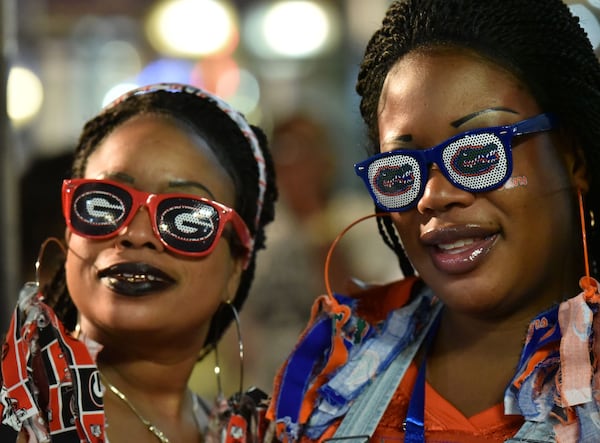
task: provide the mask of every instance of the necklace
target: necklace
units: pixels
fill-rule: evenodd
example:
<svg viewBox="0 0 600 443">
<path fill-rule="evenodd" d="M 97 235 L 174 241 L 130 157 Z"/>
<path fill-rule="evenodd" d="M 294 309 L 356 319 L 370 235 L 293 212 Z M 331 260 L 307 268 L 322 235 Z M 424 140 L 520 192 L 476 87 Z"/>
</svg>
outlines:
<svg viewBox="0 0 600 443">
<path fill-rule="evenodd" d="M 106 385 L 115 396 L 125 403 L 149 431 L 156 436 L 158 440 L 162 443 L 170 443 L 170 441 L 162 431 L 148 420 L 142 416 L 135 406 L 133 405 L 123 392 L 121 392 L 118 388 L 108 381 L 104 375 L 100 373 L 101 381 Z"/>
</svg>

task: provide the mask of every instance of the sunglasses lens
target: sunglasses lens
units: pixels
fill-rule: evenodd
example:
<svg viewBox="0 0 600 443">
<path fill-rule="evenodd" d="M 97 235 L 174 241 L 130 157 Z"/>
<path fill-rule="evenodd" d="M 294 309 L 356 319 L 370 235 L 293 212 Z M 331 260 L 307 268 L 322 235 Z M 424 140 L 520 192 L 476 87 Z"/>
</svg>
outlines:
<svg viewBox="0 0 600 443">
<path fill-rule="evenodd" d="M 70 219 L 72 228 L 81 234 L 91 237 L 100 237 L 112 234 L 121 227 L 132 207 L 132 199 L 128 192 L 118 187 L 106 183 L 96 182 L 80 184 L 73 192 Z"/>
<path fill-rule="evenodd" d="M 379 158 L 371 163 L 368 167 L 367 174 L 369 185 L 376 199 L 378 204 L 387 210 L 396 210 L 405 208 L 411 205 L 417 198 L 420 193 L 420 189 L 422 185 L 422 176 L 420 166 L 416 158 L 395 152 L 393 155 L 386 156 Z"/>
<path fill-rule="evenodd" d="M 509 170 L 507 158 L 507 152 L 501 140 L 496 134 L 484 132 L 472 135 L 467 135 L 451 143 L 444 148 L 442 154 L 443 166 L 448 178 L 458 186 L 470 191 L 479 192 L 493 189 L 501 185 L 507 177 Z"/>
<path fill-rule="evenodd" d="M 160 202 L 157 208 L 157 225 L 161 236 L 164 242 L 173 248 L 188 253 L 201 253 L 209 249 L 216 239 L 220 220 L 220 214 L 216 208 L 204 202 L 190 198 L 169 198 Z"/>
</svg>

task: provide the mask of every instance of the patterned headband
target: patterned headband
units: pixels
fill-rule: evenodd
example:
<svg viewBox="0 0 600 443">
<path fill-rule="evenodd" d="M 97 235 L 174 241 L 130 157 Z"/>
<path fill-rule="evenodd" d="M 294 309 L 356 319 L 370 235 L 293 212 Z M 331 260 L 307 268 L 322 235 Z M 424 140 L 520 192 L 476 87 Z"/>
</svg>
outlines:
<svg viewBox="0 0 600 443">
<path fill-rule="evenodd" d="M 192 95 L 207 100 L 215 105 L 229 117 L 238 127 L 247 140 L 251 148 L 258 167 L 258 190 L 257 209 L 255 221 L 255 226 L 258 230 L 264 199 L 264 195 L 266 186 L 266 173 L 264 157 L 259 143 L 254 132 L 250 127 L 244 116 L 219 97 L 206 91 L 193 86 L 177 83 L 158 83 L 137 88 L 125 93 L 107 105 L 104 110 L 109 109 L 133 96 L 153 93 L 159 91 L 165 91 L 173 93 L 183 93 Z"/>
</svg>

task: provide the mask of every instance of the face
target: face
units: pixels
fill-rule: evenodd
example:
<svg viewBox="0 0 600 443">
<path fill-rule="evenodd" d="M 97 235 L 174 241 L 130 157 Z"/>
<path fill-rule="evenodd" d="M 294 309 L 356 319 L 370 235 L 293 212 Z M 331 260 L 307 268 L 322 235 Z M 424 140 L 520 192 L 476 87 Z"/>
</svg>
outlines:
<svg viewBox="0 0 600 443">
<path fill-rule="evenodd" d="M 488 317 L 522 314 L 527 319 L 555 301 L 578 294 L 577 282 L 584 270 L 578 266 L 580 250 L 574 199 L 576 185 L 586 186 L 573 155 L 574 148 L 556 130 L 513 138 L 513 173 L 506 185 L 494 191 L 473 193 L 456 188 L 442 175 L 437 165 L 431 165 L 424 193 L 414 208 L 402 213 L 391 213 L 408 256 L 416 270 L 448 307 L 473 315 Z M 549 110 L 542 110 L 528 91 L 515 77 L 495 64 L 469 53 L 445 50 L 436 52 L 410 53 L 394 66 L 387 76 L 380 100 L 378 122 L 382 152 L 406 149 L 424 149 L 434 146 L 459 133 L 483 127 L 510 125 Z"/>
<path fill-rule="evenodd" d="M 139 337 L 143 340 L 164 340 L 176 349 L 178 344 L 198 350 L 203 344 L 211 317 L 222 302 L 233 298 L 236 292 L 242 267 L 242 259 L 232 257 L 227 240 L 222 236 L 211 254 L 198 258 L 186 257 L 167 250 L 154 233 L 147 208 L 142 207 L 136 214 L 129 225 L 122 227 L 116 236 L 105 240 L 92 240 L 67 231 L 68 252 L 66 269 L 69 292 L 80 313 L 82 331 L 102 344 L 126 334 L 129 341 Z M 170 192 L 192 194 L 219 202 L 230 207 L 234 206 L 235 192 L 233 183 L 205 141 L 185 126 L 167 117 L 146 115 L 134 118 L 117 127 L 97 148 L 89 157 L 84 178 L 109 179 L 145 192 L 158 193 Z"/>
</svg>

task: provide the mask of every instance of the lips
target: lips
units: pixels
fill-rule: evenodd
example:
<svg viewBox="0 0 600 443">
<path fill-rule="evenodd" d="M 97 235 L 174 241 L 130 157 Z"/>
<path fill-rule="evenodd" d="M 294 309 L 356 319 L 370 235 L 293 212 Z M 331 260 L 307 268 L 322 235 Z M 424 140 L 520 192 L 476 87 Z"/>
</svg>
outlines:
<svg viewBox="0 0 600 443">
<path fill-rule="evenodd" d="M 112 290 L 122 295 L 131 296 L 139 296 L 162 291 L 175 283 L 173 278 L 159 269 L 145 263 L 128 262 L 117 264 L 101 270 L 98 273 L 98 278 Z"/>
<path fill-rule="evenodd" d="M 438 270 L 451 274 L 460 274 L 472 271 L 482 263 L 493 248 L 499 236 L 498 231 L 492 231 L 476 226 L 460 226 L 447 228 L 431 230 L 421 236 L 423 243 L 429 247 L 431 259 Z"/>
</svg>

